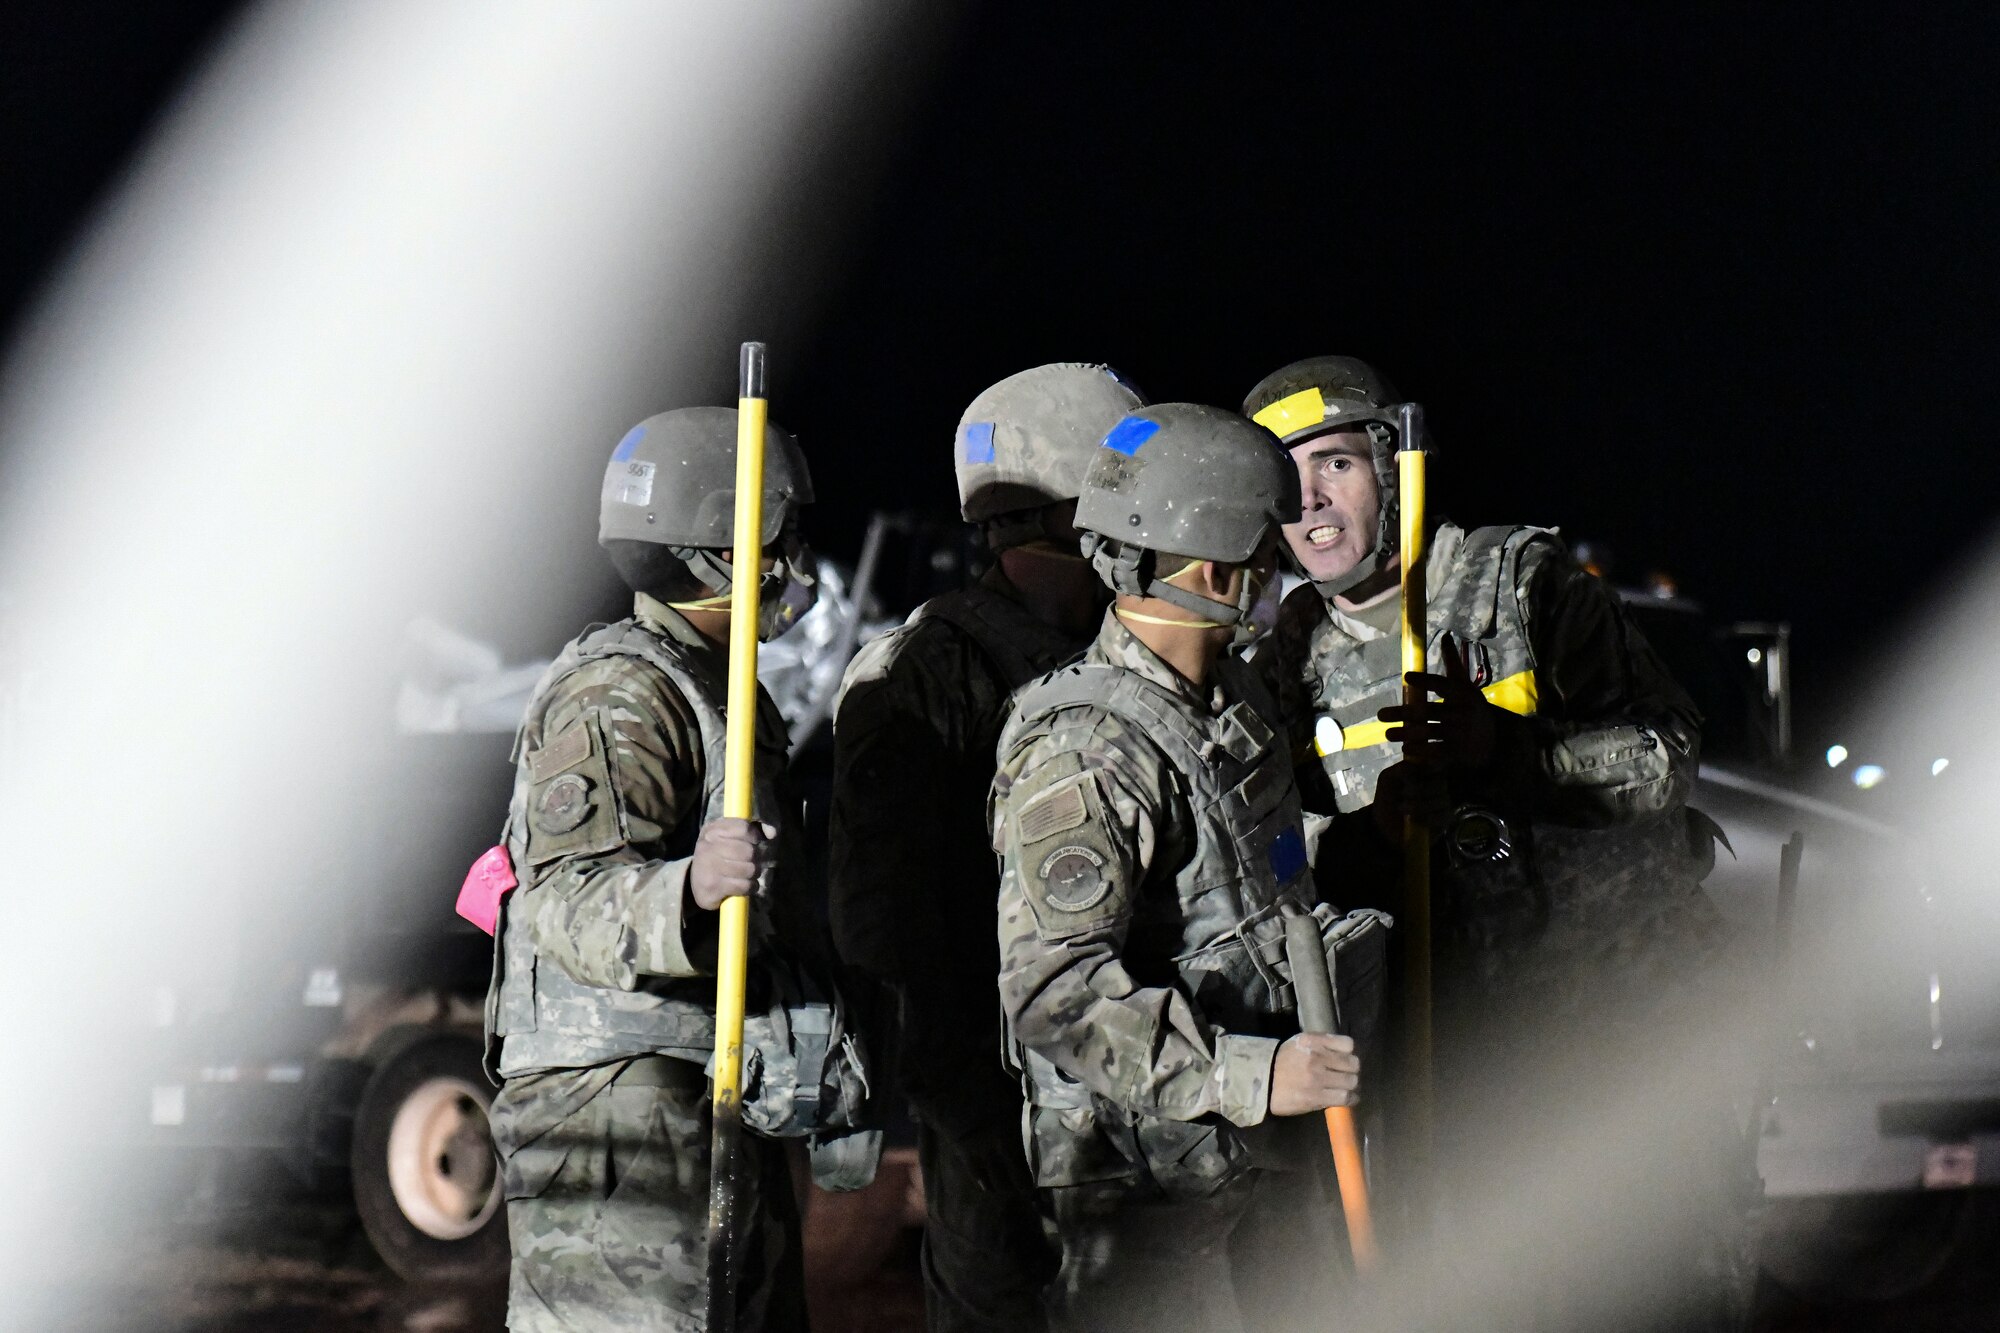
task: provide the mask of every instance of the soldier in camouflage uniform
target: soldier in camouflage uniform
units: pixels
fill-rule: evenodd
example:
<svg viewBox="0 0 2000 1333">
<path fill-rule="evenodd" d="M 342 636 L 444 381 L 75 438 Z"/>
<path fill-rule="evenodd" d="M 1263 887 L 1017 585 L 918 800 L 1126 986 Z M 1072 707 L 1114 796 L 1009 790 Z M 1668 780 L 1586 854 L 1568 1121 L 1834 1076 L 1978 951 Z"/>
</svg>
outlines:
<svg viewBox="0 0 2000 1333">
<path fill-rule="evenodd" d="M 1090 451 L 1140 397 L 1106 366 L 1064 363 L 1023 371 L 985 390 L 967 409 L 957 431 L 954 458 L 964 519 L 978 526 L 996 562 L 974 585 L 927 601 L 903 626 L 866 646 L 848 669 L 838 710 L 830 838 L 830 880 L 835 938 L 844 958 L 890 988 L 899 997 L 902 1082 L 917 1112 L 927 1215 L 923 1260 L 929 1326 L 934 1330 L 1036 1330 L 1045 1326 L 1041 1294 L 1057 1265 L 1021 1148 L 1021 1090 L 1000 1061 L 1001 1035 L 994 995 L 996 870 L 985 819 L 995 745 L 1012 691 L 1082 650 L 1104 606 L 1103 588 L 1078 552 L 1073 509 Z"/>
<path fill-rule="evenodd" d="M 720 818 L 729 591 L 739 571 L 730 547 L 736 425 L 734 410 L 697 408 L 656 415 L 629 433 L 614 452 L 605 480 L 600 539 L 636 597 L 633 617 L 589 630 L 565 648 L 539 685 L 516 743 L 518 773 L 503 844 L 520 886 L 503 900 L 487 1019 L 504 1082 L 492 1108 L 514 1252 L 508 1326 L 519 1333 L 585 1329 L 698 1330 L 703 1327 L 711 1098 L 704 1066 L 713 1049 L 716 910 L 727 896 L 753 895 L 752 1015 L 757 1017 L 775 947 L 809 938 L 785 891 L 794 819 L 784 789 L 785 729 L 770 699 L 760 692 L 754 821 Z M 743 1328 L 804 1329 L 798 1212 L 782 1145 L 753 1133 L 741 1138 L 744 1228 L 736 1261 Z M 798 552 L 793 523 L 812 492 L 803 457 L 787 435 L 769 430 L 765 471 L 766 606 L 775 631 Z M 746 1083 L 784 1060 L 767 1027 L 751 1023 Z"/>
<path fill-rule="evenodd" d="M 1050 1293 L 1054 1322 L 1064 1329 L 1214 1329 L 1283 1327 L 1310 1308 L 1324 1314 L 1324 1280 L 1337 1254 L 1317 1110 L 1353 1101 L 1360 1068 L 1354 1039 L 1368 1037 L 1379 1000 L 1385 920 L 1376 912 L 1343 918 L 1314 902 L 1290 761 L 1267 691 L 1226 649 L 1275 561 L 1279 524 L 1297 515 L 1296 477 L 1270 434 L 1225 411 L 1174 403 L 1126 416 L 1095 450 L 1076 517 L 1095 568 L 1118 597 L 1084 657 L 1022 689 L 1000 741 L 992 820 L 1002 865 L 1000 998 L 1029 1093 L 1028 1151 L 1062 1240 L 1062 1270 Z M 1282 943 L 1286 918 L 1310 913 L 1318 922 L 1339 983 L 1346 1035 L 1300 1034 Z"/>
<path fill-rule="evenodd" d="M 1713 859 L 1706 818 L 1684 808 L 1699 760 L 1699 713 L 1625 615 L 1614 592 L 1580 567 L 1551 530 L 1435 524 L 1425 562 L 1428 618 L 1426 703 L 1402 707 L 1395 464 L 1400 402 L 1384 378 L 1359 360 L 1324 356 L 1271 374 L 1250 393 L 1243 410 L 1283 439 L 1301 478 L 1303 514 L 1285 529 L 1292 560 L 1310 582 L 1289 595 L 1257 660 L 1301 746 L 1300 782 L 1308 807 L 1332 817 L 1318 839 L 1317 860 L 1372 905 L 1398 909 L 1401 817 L 1414 812 L 1442 835 L 1432 861 L 1443 1196 L 1500 1163 L 1536 1159 L 1519 1134 L 1563 1122 L 1548 1092 L 1615 1075 L 1616 1061 L 1658 1047 L 1659 1024 L 1713 952 L 1719 919 L 1698 884 Z M 1691 1261 L 1742 1290 L 1741 1234 L 1728 1224 Z M 1733 1203 L 1708 1205 L 1711 1218 L 1735 1216 Z"/>
</svg>

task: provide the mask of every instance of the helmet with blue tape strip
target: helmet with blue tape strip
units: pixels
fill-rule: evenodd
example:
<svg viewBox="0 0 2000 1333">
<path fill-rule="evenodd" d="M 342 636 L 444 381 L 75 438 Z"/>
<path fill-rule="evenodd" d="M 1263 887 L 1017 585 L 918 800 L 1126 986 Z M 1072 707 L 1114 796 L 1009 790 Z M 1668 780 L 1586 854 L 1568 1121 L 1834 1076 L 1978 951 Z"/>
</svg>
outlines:
<svg viewBox="0 0 2000 1333">
<path fill-rule="evenodd" d="M 1050 363 L 1011 375 L 983 391 L 964 412 L 954 440 L 954 463 L 964 520 L 985 526 L 989 545 L 999 549 L 1041 536 L 1040 510 L 1078 497 L 1092 452 L 1113 424 L 1146 401 L 1133 385 L 1108 366 L 1084 363 Z"/>
<path fill-rule="evenodd" d="M 1085 549 L 1102 579 L 1117 593 L 1160 598 L 1233 624 L 1244 610 L 1202 597 L 1167 582 L 1178 570 L 1157 568 L 1161 554 L 1232 565 L 1249 563 L 1284 524 L 1297 520 L 1300 512 L 1300 487 L 1296 470 L 1273 433 L 1227 410 L 1191 404 L 1159 404 L 1129 413 L 1105 435 L 1092 457 L 1078 503 L 1076 526 L 1085 531 Z"/>
</svg>

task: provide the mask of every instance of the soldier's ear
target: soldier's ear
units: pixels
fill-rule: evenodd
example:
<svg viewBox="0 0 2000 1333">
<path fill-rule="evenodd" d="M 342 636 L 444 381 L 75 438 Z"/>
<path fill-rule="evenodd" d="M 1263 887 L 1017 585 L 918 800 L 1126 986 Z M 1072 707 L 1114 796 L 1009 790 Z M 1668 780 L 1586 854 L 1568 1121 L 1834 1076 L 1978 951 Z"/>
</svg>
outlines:
<svg viewBox="0 0 2000 1333">
<path fill-rule="evenodd" d="M 1204 561 L 1201 565 L 1200 574 L 1202 594 L 1219 601 L 1233 600 L 1236 586 L 1235 580 L 1242 571 L 1242 566 L 1213 561 Z"/>
</svg>

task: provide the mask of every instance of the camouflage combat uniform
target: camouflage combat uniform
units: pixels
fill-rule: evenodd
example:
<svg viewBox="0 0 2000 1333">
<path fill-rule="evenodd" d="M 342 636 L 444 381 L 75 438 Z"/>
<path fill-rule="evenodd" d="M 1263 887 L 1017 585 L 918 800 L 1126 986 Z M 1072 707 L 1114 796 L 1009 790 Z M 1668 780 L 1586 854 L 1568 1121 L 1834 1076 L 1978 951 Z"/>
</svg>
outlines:
<svg viewBox="0 0 2000 1333">
<path fill-rule="evenodd" d="M 1613 591 L 1575 563 L 1554 533 L 1529 527 L 1464 530 L 1439 525 L 1426 559 L 1429 669 L 1441 675 L 1449 653 L 1490 701 L 1527 721 L 1505 731 L 1490 773 L 1454 777 L 1453 802 L 1499 813 L 1510 827 L 1511 855 L 1479 862 L 1439 847 L 1432 855 L 1441 1187 L 1446 1208 L 1454 1188 L 1512 1162 L 1562 1160 L 1560 1146 L 1527 1144 L 1521 1127 L 1563 1124 L 1559 1097 L 1593 1079 L 1613 1082 L 1659 1044 L 1661 1025 L 1679 1023 L 1720 938 L 1719 917 L 1698 885 L 1713 857 L 1706 818 L 1684 807 L 1699 763 L 1699 713 L 1626 617 Z M 1257 660 L 1302 748 L 1300 781 L 1307 807 L 1334 816 L 1319 839 L 1315 858 L 1356 901 L 1398 909 L 1400 852 L 1377 833 L 1368 812 L 1380 773 L 1401 755 L 1375 714 L 1400 699 L 1400 645 L 1392 596 L 1376 614 L 1338 610 L 1310 585 L 1293 591 Z M 1714 1225 L 1692 1261 L 1736 1291 L 1746 1279 L 1740 1204 L 1742 1150 L 1723 1108 L 1688 1116 L 1708 1126 L 1681 1148 L 1715 1167 L 1699 1203 Z"/>
<path fill-rule="evenodd" d="M 836 765 L 830 825 L 830 878 L 835 936 L 842 956 L 899 995 L 902 1083 L 917 1111 L 927 1211 L 924 1262 L 929 1325 L 933 1330 L 1042 1328 L 1042 1292 L 1057 1266 L 1020 1146 L 1020 1085 L 1001 1063 L 1001 1032 L 993 980 L 998 968 L 994 911 L 998 879 L 985 817 L 995 749 L 1011 692 L 1083 647 L 1030 613 L 997 565 L 975 585 L 925 602 L 901 627 L 865 646 L 847 671 L 836 726 Z"/>
<path fill-rule="evenodd" d="M 703 1327 L 709 1167 L 709 1096 L 704 1068 L 714 1041 L 714 917 L 695 906 L 686 887 L 692 851 L 701 825 L 719 816 L 726 650 L 706 641 L 673 610 L 640 593 L 634 618 L 588 631 L 564 650 L 537 689 L 517 744 L 518 771 L 506 838 L 521 887 L 506 899 L 487 1014 L 504 1084 L 492 1108 L 514 1254 L 508 1326 L 519 1333 L 583 1329 L 698 1330 Z M 741 1141 L 745 1225 L 737 1265 L 742 1328 L 804 1328 L 797 1207 L 782 1145 L 749 1133 Z M 779 866 L 794 823 L 783 789 L 786 732 L 774 706 L 759 694 L 757 817 L 780 828 Z M 752 910 L 753 988 L 770 941 L 806 938 L 782 887 Z"/>
<path fill-rule="evenodd" d="M 1110 614 L 1085 657 L 1023 689 L 1001 740 L 992 819 L 1002 859 L 1000 1000 L 1029 1085 L 1028 1149 L 1037 1180 L 1048 1191 L 1064 1251 L 1050 1305 L 1060 1327 L 1090 1329 L 1231 1328 L 1239 1305 L 1252 1328 L 1280 1327 L 1287 1310 L 1325 1297 L 1308 1289 L 1329 1271 L 1337 1253 L 1319 1117 L 1269 1118 L 1271 1069 L 1280 1041 L 1299 1030 L 1281 944 L 1285 915 L 1313 911 L 1328 939 L 1355 925 L 1314 904 L 1288 751 L 1271 722 L 1273 703 L 1247 666 L 1224 657 L 1206 689 L 1192 686 Z M 1360 1040 L 1373 1019 L 1358 1012 L 1345 1016 Z"/>
</svg>

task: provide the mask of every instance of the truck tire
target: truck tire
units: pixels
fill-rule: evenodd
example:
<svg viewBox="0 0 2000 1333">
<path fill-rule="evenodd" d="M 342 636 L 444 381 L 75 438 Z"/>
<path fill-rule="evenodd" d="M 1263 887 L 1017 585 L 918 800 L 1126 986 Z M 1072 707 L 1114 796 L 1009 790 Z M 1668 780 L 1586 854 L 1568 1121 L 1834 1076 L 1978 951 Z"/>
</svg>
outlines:
<svg viewBox="0 0 2000 1333">
<path fill-rule="evenodd" d="M 351 1173 L 355 1203 L 366 1234 L 385 1263 L 407 1281 L 472 1280 L 504 1275 L 510 1259 L 498 1166 L 487 1121 L 493 1090 L 484 1072 L 478 1040 L 460 1034 L 441 1034 L 406 1046 L 372 1072 L 355 1113 Z"/>
</svg>

